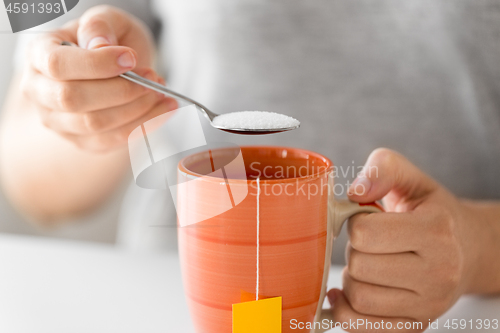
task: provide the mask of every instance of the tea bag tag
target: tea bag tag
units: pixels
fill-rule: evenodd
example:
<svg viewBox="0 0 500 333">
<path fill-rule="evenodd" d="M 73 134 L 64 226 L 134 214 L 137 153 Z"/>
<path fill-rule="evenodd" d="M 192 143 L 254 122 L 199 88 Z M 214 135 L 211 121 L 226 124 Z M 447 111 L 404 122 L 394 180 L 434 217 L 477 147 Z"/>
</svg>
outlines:
<svg viewBox="0 0 500 333">
<path fill-rule="evenodd" d="M 233 333 L 253 333 L 257 332 L 262 333 L 282 333 L 282 297 L 275 297 L 273 298 L 269 298 L 234 304 L 232 306 L 232 313 Z"/>
</svg>

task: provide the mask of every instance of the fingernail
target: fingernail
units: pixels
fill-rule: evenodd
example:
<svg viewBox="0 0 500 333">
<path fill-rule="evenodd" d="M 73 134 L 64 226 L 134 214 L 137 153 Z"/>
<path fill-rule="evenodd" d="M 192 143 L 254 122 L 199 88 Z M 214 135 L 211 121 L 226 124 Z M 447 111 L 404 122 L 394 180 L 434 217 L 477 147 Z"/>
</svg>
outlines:
<svg viewBox="0 0 500 333">
<path fill-rule="evenodd" d="M 367 178 L 364 176 L 359 176 L 351 185 L 349 188 L 348 193 L 350 195 L 354 195 L 361 196 L 366 195 L 369 191 L 372 185 L 371 181 Z"/>
<path fill-rule="evenodd" d="M 327 293 L 327 295 L 330 305 L 333 306 L 335 302 L 336 298 L 336 294 L 334 290 L 331 290 L 331 291 Z"/>
<path fill-rule="evenodd" d="M 130 68 L 135 67 L 135 59 L 134 55 L 130 52 L 126 51 L 128 52 L 126 52 L 119 56 L 118 61 L 117 61 L 120 66 L 126 68 Z"/>
<path fill-rule="evenodd" d="M 88 43 L 87 48 L 88 49 L 95 49 L 103 46 L 107 46 L 111 44 L 110 43 L 108 39 L 104 37 L 95 37 Z"/>
</svg>

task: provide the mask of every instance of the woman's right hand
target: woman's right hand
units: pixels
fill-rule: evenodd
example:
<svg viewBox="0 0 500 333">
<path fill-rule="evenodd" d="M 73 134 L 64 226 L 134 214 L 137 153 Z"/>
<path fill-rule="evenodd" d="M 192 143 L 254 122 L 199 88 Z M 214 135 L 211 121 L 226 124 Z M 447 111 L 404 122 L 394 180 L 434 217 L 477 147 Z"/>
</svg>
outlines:
<svg viewBox="0 0 500 333">
<path fill-rule="evenodd" d="M 26 66 L 23 74 L 22 87 L 23 94 L 28 98 L 38 111 L 44 125 L 75 144 L 82 149 L 93 151 L 107 151 L 126 146 L 130 132 L 144 122 L 166 112 L 177 108 L 177 101 L 116 76 L 131 70 L 149 79 L 161 83 L 165 82 L 151 69 L 154 47 L 150 33 L 140 21 L 125 12 L 113 7 L 104 5 L 91 8 L 79 19 L 71 22 L 54 32 L 46 34 L 35 40 L 29 47 Z M 80 48 L 60 45 L 63 40 L 79 44 Z"/>
</svg>

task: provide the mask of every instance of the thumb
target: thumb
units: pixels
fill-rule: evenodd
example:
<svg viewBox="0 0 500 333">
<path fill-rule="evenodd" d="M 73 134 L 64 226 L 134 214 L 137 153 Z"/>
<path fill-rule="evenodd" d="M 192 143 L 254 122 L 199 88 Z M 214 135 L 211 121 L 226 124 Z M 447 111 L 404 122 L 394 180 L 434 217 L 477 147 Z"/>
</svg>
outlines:
<svg viewBox="0 0 500 333">
<path fill-rule="evenodd" d="M 118 46 L 120 38 L 125 34 L 132 23 L 130 19 L 126 14 L 119 10 L 110 6 L 96 6 L 86 11 L 79 20 L 79 24 L 77 32 L 77 38 L 79 46 L 85 49 L 92 50 L 99 49 L 105 46 L 116 46 L 111 48 L 101 49 L 104 53 L 109 54 L 109 58 L 114 58 L 116 53 L 121 53 L 117 59 L 117 63 L 121 68 L 122 72 L 135 68 L 137 64 L 137 54 L 132 48 L 123 46 Z"/>
<path fill-rule="evenodd" d="M 348 195 L 351 200 L 362 203 L 366 203 L 380 200 L 389 193 L 393 192 L 400 197 L 408 199 L 418 199 L 428 194 L 436 189 L 438 185 L 434 180 L 424 173 L 401 155 L 389 149 L 381 148 L 373 151 L 370 155 L 363 169 L 349 188 Z"/>
<path fill-rule="evenodd" d="M 104 46 L 119 45 L 120 38 L 128 32 L 133 24 L 131 19 L 128 14 L 114 7 L 105 5 L 99 5 L 91 8 L 84 13 L 79 20 L 79 25 L 77 33 L 78 43 L 80 47 L 88 49 L 96 49 Z"/>
<path fill-rule="evenodd" d="M 335 328 L 339 327 L 348 332 L 384 332 L 396 329 L 398 328 L 398 332 L 403 330 L 397 327 L 405 327 L 404 332 L 423 332 L 426 323 L 417 322 L 407 318 L 380 317 L 369 315 L 365 315 L 355 311 L 342 291 L 338 289 L 332 289 L 327 294 L 331 307 L 332 315 L 334 319 L 334 324 Z M 406 329 L 406 327 L 411 327 L 410 329 Z M 378 325 L 380 329 L 376 329 Z"/>
<path fill-rule="evenodd" d="M 340 327 L 346 330 L 349 326 L 348 324 L 359 319 L 364 317 L 363 316 L 355 312 L 345 297 L 342 290 L 336 289 L 331 289 L 327 294 L 335 324 L 335 327 Z"/>
</svg>

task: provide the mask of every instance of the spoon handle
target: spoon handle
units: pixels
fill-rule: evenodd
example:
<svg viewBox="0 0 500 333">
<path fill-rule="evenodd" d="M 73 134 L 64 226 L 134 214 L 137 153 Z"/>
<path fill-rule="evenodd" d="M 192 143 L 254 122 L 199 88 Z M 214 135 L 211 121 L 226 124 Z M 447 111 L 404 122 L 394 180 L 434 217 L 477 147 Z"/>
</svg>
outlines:
<svg viewBox="0 0 500 333">
<path fill-rule="evenodd" d="M 188 97 L 174 91 L 173 91 L 158 83 L 145 78 L 131 71 L 129 71 L 119 75 L 121 77 L 140 85 L 155 91 L 161 93 L 168 95 L 168 96 L 180 99 L 196 105 L 202 107 L 199 103 L 193 100 Z"/>
<path fill-rule="evenodd" d="M 157 92 L 162 93 L 171 97 L 177 98 L 193 104 L 203 111 L 204 115 L 211 121 L 218 115 L 215 114 L 198 102 L 188 97 L 167 88 L 163 85 L 145 78 L 131 71 L 129 71 L 119 75 L 121 77 L 140 85 L 153 90 Z"/>
</svg>

